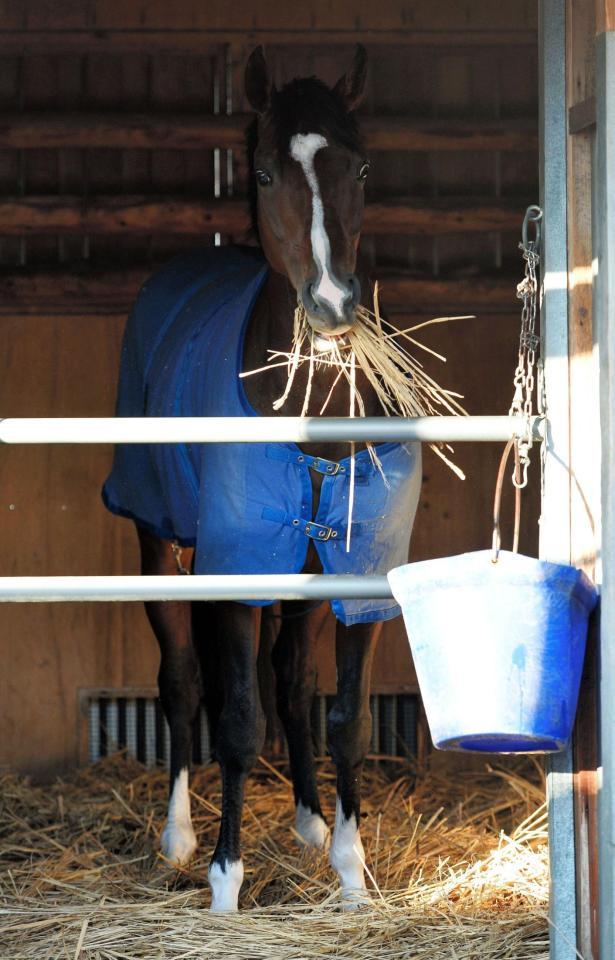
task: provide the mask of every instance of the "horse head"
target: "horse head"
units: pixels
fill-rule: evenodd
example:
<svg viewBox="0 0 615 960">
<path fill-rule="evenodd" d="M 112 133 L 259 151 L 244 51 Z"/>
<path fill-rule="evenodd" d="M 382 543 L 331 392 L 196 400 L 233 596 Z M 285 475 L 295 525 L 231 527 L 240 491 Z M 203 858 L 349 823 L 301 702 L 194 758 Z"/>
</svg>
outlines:
<svg viewBox="0 0 615 960">
<path fill-rule="evenodd" d="M 323 336 L 341 335 L 352 327 L 360 297 L 360 285 L 355 272 L 364 203 L 363 188 L 369 169 L 354 113 L 364 94 L 368 58 L 363 47 L 357 47 L 351 69 L 331 88 L 315 77 L 294 80 L 277 91 L 261 46 L 255 49 L 246 63 L 246 96 L 257 115 L 249 140 L 249 160 L 253 182 L 255 223 L 263 250 L 272 269 L 288 277 L 313 329 Z"/>
</svg>

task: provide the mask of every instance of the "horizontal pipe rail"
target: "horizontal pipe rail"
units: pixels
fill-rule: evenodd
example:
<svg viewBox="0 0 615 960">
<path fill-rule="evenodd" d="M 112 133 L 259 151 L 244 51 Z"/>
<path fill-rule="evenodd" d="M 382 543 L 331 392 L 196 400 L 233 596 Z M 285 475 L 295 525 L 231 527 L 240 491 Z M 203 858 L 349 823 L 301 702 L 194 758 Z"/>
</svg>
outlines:
<svg viewBox="0 0 615 960">
<path fill-rule="evenodd" d="M 173 443 L 280 442 L 409 442 L 467 442 L 508 441 L 511 437 L 525 435 L 525 421 L 522 417 L 504 416 L 434 417 L 408 418 L 386 417 L 361 418 L 295 417 L 213 417 L 121 418 L 7 418 L 0 421 L 0 443 L 11 444 Z M 535 416 L 531 424 L 533 437 L 540 440 L 544 435 L 544 419 Z"/>
<path fill-rule="evenodd" d="M 221 601 L 240 600 L 279 600 L 390 599 L 392 595 L 386 576 L 370 576 L 294 574 L 288 575 L 98 576 L 8 577 L 0 577 L 0 602 L 20 602 L 186 600 Z"/>
</svg>

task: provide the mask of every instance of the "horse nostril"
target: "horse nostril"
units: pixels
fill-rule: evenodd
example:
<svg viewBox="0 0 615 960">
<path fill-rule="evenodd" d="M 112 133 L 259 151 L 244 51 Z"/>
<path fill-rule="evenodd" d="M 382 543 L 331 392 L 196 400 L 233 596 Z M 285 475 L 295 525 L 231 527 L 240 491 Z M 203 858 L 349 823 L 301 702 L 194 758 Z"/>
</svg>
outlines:
<svg viewBox="0 0 615 960">
<path fill-rule="evenodd" d="M 309 284 L 309 294 L 310 304 L 313 311 L 317 313 L 321 310 L 321 306 L 318 299 L 316 291 L 313 284 Z"/>
<path fill-rule="evenodd" d="M 314 314 L 319 312 L 319 306 L 316 300 L 314 288 L 312 281 L 307 281 L 302 286 L 300 298 L 304 309 L 309 313 Z"/>
</svg>

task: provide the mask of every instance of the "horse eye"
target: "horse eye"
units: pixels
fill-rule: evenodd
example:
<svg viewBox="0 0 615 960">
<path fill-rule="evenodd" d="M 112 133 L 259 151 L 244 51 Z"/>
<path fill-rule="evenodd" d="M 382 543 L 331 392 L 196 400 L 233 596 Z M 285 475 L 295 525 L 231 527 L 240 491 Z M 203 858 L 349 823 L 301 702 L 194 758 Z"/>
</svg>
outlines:
<svg viewBox="0 0 615 960">
<path fill-rule="evenodd" d="M 255 175 L 258 183 L 261 186 L 267 186 L 271 184 L 273 179 L 271 175 L 265 170 L 260 168 L 255 171 Z"/>
<path fill-rule="evenodd" d="M 366 161 L 361 166 L 357 178 L 359 181 L 364 182 L 367 178 L 370 168 L 370 163 Z"/>
</svg>

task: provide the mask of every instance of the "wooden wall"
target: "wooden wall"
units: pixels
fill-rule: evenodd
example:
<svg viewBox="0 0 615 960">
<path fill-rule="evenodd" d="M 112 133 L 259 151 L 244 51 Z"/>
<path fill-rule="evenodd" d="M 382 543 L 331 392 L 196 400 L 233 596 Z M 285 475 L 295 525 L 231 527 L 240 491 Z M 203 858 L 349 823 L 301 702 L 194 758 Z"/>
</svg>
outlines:
<svg viewBox="0 0 615 960">
<path fill-rule="evenodd" d="M 333 83 L 348 65 L 355 41 L 367 44 L 371 65 L 369 92 L 362 113 L 373 160 L 363 252 L 382 283 L 383 298 L 401 323 L 447 313 L 476 313 L 477 319 L 426 328 L 424 339 L 449 358 L 443 369 L 430 365 L 440 381 L 464 393 L 471 414 L 508 412 L 518 337 L 518 305 L 513 292 L 520 275 L 517 241 L 525 206 L 537 200 L 535 11 L 533 2 L 406 2 L 274 4 L 168 3 L 96 0 L 81 4 L 37 1 L 7 6 L 0 30 L 0 325 L 0 416 L 104 416 L 113 412 L 119 342 L 128 304 L 151 267 L 179 249 L 243 237 L 246 170 L 240 146 L 245 106 L 240 82 L 246 57 L 256 43 L 265 41 L 279 81 L 309 72 Z M 157 654 L 139 605 L 5 605 L 0 611 L 0 760 L 42 775 L 73 764 L 77 756 L 77 702 L 79 688 L 150 686 L 156 682 Z M 0 453 L 0 575 L 128 573 L 138 569 L 132 526 L 105 513 L 98 494 L 112 455 L 107 447 L 5 447 Z M 462 484 L 426 450 L 423 494 L 412 544 L 414 560 L 488 546 L 497 446 L 460 444 L 455 456 L 469 478 Z M 416 690 L 402 624 L 388 623 L 375 673 L 376 691 Z M 322 640 L 321 688 L 329 691 L 333 680 L 329 632 Z M 535 497 L 523 520 L 526 550 L 535 543 Z"/>
</svg>

